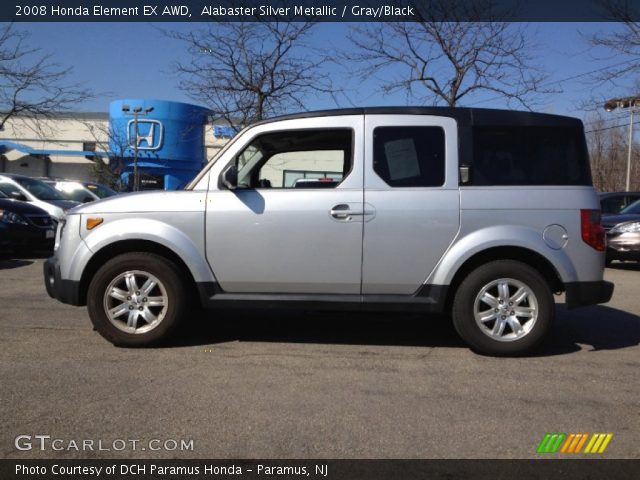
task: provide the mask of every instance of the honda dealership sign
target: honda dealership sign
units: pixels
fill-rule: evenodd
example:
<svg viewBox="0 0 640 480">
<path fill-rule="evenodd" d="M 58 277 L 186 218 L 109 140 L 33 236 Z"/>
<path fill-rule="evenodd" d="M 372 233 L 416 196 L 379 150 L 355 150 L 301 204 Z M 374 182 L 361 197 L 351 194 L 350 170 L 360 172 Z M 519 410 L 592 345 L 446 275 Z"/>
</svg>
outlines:
<svg viewBox="0 0 640 480">
<path fill-rule="evenodd" d="M 204 134 L 209 111 L 202 107 L 184 103 L 150 99 L 124 99 L 111 102 L 110 107 L 110 149 L 114 156 L 123 157 L 124 169 L 122 176 L 122 185 L 131 185 L 128 176 L 132 176 L 136 160 L 141 177 L 163 179 L 153 184 L 159 188 L 175 189 L 192 179 L 206 162 Z"/>
</svg>

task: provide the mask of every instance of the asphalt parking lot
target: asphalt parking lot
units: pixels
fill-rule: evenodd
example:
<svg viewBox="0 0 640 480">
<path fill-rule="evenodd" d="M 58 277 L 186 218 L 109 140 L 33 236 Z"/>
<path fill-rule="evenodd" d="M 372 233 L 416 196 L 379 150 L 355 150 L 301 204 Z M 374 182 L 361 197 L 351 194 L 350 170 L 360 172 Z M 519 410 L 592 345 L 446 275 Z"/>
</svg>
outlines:
<svg viewBox="0 0 640 480">
<path fill-rule="evenodd" d="M 619 263 L 605 273 L 617 285 L 612 303 L 567 312 L 561 304 L 553 333 L 538 354 L 526 358 L 500 359 L 477 356 L 460 343 L 449 323 L 416 315 L 259 311 L 231 311 L 211 313 L 211 321 L 195 321 L 188 334 L 168 348 L 127 350 L 113 347 L 92 330 L 85 308 L 63 306 L 46 295 L 41 277 L 43 259 L 0 259 L 0 457 L 7 458 L 532 458 L 545 432 L 612 432 L 614 436 L 603 458 L 640 458 L 640 407 L 638 380 L 640 353 L 640 266 Z M 101 440 L 111 447 L 114 439 L 193 439 L 193 451 L 160 450 L 88 451 L 17 450 L 13 444 L 17 435 L 46 435 L 66 441 Z"/>
</svg>

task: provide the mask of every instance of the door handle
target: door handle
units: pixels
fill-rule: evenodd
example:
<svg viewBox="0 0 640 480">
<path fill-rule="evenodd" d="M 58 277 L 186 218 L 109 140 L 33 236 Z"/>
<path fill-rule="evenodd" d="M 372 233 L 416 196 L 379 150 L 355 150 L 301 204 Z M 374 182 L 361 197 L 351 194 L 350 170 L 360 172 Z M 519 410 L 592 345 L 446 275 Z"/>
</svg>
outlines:
<svg viewBox="0 0 640 480">
<path fill-rule="evenodd" d="M 337 219 L 348 219 L 352 216 L 361 216 L 365 215 L 365 211 L 354 211 L 350 209 L 349 205 L 344 204 L 340 204 L 333 207 L 329 212 L 331 216 Z"/>
<path fill-rule="evenodd" d="M 329 212 L 329 213 L 333 218 L 341 220 L 349 220 L 351 217 L 356 216 L 362 217 L 365 216 L 375 216 L 375 210 L 369 203 L 364 205 L 370 207 L 362 210 L 352 210 L 348 204 L 338 204 L 333 207 Z"/>
</svg>

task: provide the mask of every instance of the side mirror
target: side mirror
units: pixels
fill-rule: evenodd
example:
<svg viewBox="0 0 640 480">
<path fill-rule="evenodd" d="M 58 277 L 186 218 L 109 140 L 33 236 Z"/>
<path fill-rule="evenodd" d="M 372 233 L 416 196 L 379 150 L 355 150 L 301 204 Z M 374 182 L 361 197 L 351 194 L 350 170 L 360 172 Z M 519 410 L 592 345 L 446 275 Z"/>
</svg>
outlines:
<svg viewBox="0 0 640 480">
<path fill-rule="evenodd" d="M 222 173 L 222 183 L 230 190 L 234 190 L 237 186 L 238 178 L 238 174 L 237 165 L 233 164 L 227 167 Z"/>
<path fill-rule="evenodd" d="M 88 203 L 94 201 L 94 199 L 95 198 L 91 197 L 88 196 L 83 198 L 82 203 Z"/>
<path fill-rule="evenodd" d="M 461 185 L 468 185 L 471 183 L 472 177 L 472 173 L 471 166 L 467 165 L 460 165 L 459 168 L 459 181 Z"/>
<path fill-rule="evenodd" d="M 25 195 L 18 191 L 12 191 L 10 194 L 11 198 L 12 198 L 19 201 L 28 201 L 27 197 Z"/>
</svg>

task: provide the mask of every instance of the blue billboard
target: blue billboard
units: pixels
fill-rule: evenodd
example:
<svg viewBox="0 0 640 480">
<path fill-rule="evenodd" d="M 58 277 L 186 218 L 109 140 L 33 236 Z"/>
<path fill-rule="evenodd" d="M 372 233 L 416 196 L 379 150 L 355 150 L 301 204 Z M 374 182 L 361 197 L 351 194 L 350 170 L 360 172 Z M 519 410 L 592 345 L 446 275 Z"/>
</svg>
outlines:
<svg viewBox="0 0 640 480">
<path fill-rule="evenodd" d="M 192 179 L 201 169 L 206 162 L 205 140 L 204 135 L 209 113 L 208 109 L 198 106 L 184 103 L 151 99 L 123 99 L 111 102 L 109 111 L 110 125 L 110 149 L 112 156 L 122 161 L 121 179 L 124 189 L 133 187 L 134 167 L 137 158 L 140 189 L 154 188 L 169 189 L 179 188 Z"/>
</svg>

